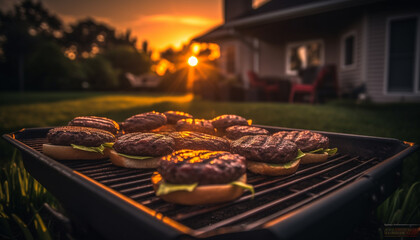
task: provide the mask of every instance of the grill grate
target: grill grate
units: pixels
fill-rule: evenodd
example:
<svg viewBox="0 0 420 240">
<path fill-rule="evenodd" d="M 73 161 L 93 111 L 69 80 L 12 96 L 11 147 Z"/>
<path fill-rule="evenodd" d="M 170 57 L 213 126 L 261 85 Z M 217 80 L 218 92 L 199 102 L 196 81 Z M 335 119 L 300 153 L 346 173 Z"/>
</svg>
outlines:
<svg viewBox="0 0 420 240">
<path fill-rule="evenodd" d="M 378 158 L 364 158 L 360 156 L 352 156 L 339 153 L 329 158 L 327 162 L 320 164 L 301 165 L 295 174 L 281 177 L 265 177 L 247 172 L 248 182 L 254 186 L 256 194 L 252 197 L 249 192 L 245 192 L 243 196 L 235 201 L 222 204 L 203 206 L 183 206 L 167 203 L 155 196 L 150 179 L 153 170 L 128 169 L 115 166 L 108 160 L 83 161 L 79 160 L 67 161 L 59 161 L 64 165 L 134 200 L 143 205 L 192 229 L 195 236 L 210 236 L 220 229 L 227 227 L 237 230 L 248 230 L 257 228 L 269 221 L 322 197 L 359 177 L 368 169 L 382 161 Z M 22 139 L 23 143 L 42 153 L 42 144 L 46 142 L 46 138 Z"/>
</svg>

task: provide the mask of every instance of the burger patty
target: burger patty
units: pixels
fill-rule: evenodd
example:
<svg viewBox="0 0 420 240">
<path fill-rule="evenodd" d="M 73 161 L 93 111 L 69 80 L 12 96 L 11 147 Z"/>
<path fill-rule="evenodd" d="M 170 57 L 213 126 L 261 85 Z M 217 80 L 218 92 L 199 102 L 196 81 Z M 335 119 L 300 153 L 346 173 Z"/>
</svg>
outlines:
<svg viewBox="0 0 420 240">
<path fill-rule="evenodd" d="M 213 119 L 212 122 L 213 126 L 218 129 L 224 129 L 231 126 L 238 125 L 248 125 L 248 123 L 246 119 L 240 116 L 234 115 L 222 115 Z"/>
<path fill-rule="evenodd" d="M 307 152 L 322 148 L 328 148 L 329 144 L 329 138 L 321 134 L 306 130 L 304 131 L 281 131 L 274 134 L 272 135 L 282 138 L 282 139 L 291 141 L 295 143 L 301 151 L 306 152 Z"/>
<path fill-rule="evenodd" d="M 223 138 L 218 137 L 202 133 L 189 131 L 182 131 L 180 132 L 173 132 L 166 134 L 171 137 L 175 140 L 175 149 L 178 150 L 184 149 L 201 150 L 226 151 L 230 151 L 230 145 L 229 141 Z"/>
<path fill-rule="evenodd" d="M 117 152 L 130 155 L 139 156 L 161 156 L 166 155 L 172 153 L 174 149 L 175 141 L 170 137 L 161 134 L 151 133 L 131 133 L 122 136 L 118 138 L 113 147 Z"/>
<path fill-rule="evenodd" d="M 211 121 L 203 119 L 180 119 L 176 124 L 176 130 L 179 131 L 192 131 L 204 133 L 209 134 L 214 134 L 216 133 Z"/>
<path fill-rule="evenodd" d="M 107 131 L 99 129 L 85 127 L 73 126 L 62 126 L 64 127 L 59 127 L 49 130 L 47 137 L 49 143 L 56 145 L 68 146 L 72 144 L 84 146 L 89 147 L 95 147 L 99 146 L 104 143 L 109 142 L 113 142 L 116 140 L 115 136 L 111 133 Z"/>
<path fill-rule="evenodd" d="M 88 116 L 84 116 L 80 117 L 77 117 L 72 120 L 67 124 L 70 126 L 78 126 L 95 128 L 105 130 L 110 132 L 114 134 L 117 134 L 120 129 L 118 123 L 113 120 L 104 117 Z"/>
<path fill-rule="evenodd" d="M 193 150 L 181 150 L 173 153 L 160 159 L 158 171 L 166 182 L 176 184 L 188 184 L 197 183 L 201 185 L 210 184 L 222 184 L 229 183 L 236 180 L 245 173 L 246 169 L 244 157 L 237 154 L 221 151 Z"/>
<path fill-rule="evenodd" d="M 193 118 L 193 116 L 187 113 L 178 111 L 167 111 L 163 113 L 167 118 L 167 123 L 170 124 L 176 124 L 178 120 L 185 119 Z"/>
<path fill-rule="evenodd" d="M 272 163 L 285 163 L 294 160 L 297 155 L 298 148 L 297 148 L 296 144 L 290 141 L 284 140 L 278 137 L 266 135 L 248 135 L 250 136 L 245 136 L 237 140 L 231 141 L 231 152 L 239 154 L 243 156 L 248 160 L 261 162 Z"/>
<path fill-rule="evenodd" d="M 227 137 L 234 140 L 238 139 L 244 136 L 251 135 L 268 135 L 269 133 L 266 129 L 258 128 L 259 127 L 247 126 L 236 125 L 234 126 L 233 126 L 226 128 L 225 133 L 226 131 L 226 137 Z"/>
<path fill-rule="evenodd" d="M 128 133 L 135 132 L 139 132 L 146 131 L 158 128 L 165 124 L 167 120 L 165 115 L 161 113 L 152 111 L 154 112 L 149 112 L 135 115 L 125 120 L 122 124 L 123 129 Z"/>
</svg>

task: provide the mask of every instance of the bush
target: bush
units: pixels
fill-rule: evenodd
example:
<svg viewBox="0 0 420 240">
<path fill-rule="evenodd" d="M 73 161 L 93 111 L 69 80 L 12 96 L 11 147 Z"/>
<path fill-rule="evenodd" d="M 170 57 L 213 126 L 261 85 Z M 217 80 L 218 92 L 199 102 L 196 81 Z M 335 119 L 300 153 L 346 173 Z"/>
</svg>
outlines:
<svg viewBox="0 0 420 240">
<path fill-rule="evenodd" d="M 76 62 L 66 58 L 58 45 L 52 42 L 40 42 L 39 46 L 29 55 L 25 64 L 26 76 L 25 75 L 26 83 L 25 89 L 38 90 L 64 90 L 81 89 L 81 82 L 85 79 L 85 75 L 80 65 Z"/>
<path fill-rule="evenodd" d="M 184 68 L 178 70 L 173 73 L 168 72 L 163 76 L 158 88 L 159 88 L 159 90 L 171 93 L 183 93 L 187 92 L 187 91 L 188 69 Z"/>
<path fill-rule="evenodd" d="M 150 71 L 151 63 L 149 57 L 130 46 L 126 46 L 120 45 L 122 46 L 117 46 L 113 48 L 106 51 L 103 55 L 111 64 L 114 68 L 120 70 L 122 74 L 129 72 L 136 75 L 148 72 Z"/>
<path fill-rule="evenodd" d="M 98 90 L 108 90 L 115 89 L 119 84 L 118 77 L 119 71 L 113 68 L 111 64 L 107 59 L 100 55 L 94 56 L 96 57 L 86 59 L 81 62 L 85 71 L 86 77 L 86 82 L 88 85 L 84 84 L 85 88 L 88 88 Z"/>
</svg>

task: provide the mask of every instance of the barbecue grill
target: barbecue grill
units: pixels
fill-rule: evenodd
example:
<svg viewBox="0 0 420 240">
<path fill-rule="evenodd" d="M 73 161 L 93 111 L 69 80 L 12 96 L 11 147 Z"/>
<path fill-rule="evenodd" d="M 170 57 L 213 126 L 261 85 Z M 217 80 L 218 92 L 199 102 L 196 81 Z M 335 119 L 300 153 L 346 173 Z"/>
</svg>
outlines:
<svg viewBox="0 0 420 240">
<path fill-rule="evenodd" d="M 414 144 L 393 139 L 326 132 L 319 132 L 330 137 L 330 147 L 337 147 L 339 151 L 325 163 L 300 166 L 296 173 L 288 176 L 268 177 L 248 173 L 248 182 L 254 186 L 256 192 L 253 197 L 248 191 L 240 198 L 235 201 L 221 204 L 198 206 L 185 206 L 168 203 L 155 196 L 150 180 L 153 170 L 128 169 L 115 166 L 108 160 L 80 161 L 57 161 L 42 154 L 42 144 L 46 142 L 46 134 L 50 128 L 30 128 L 2 136 L 21 151 L 26 169 L 60 201 L 74 224 L 105 239 L 192 239 L 197 238 L 216 239 L 288 239 L 339 238 L 345 236 L 372 210 L 392 193 L 400 185 L 402 160 L 419 148 Z M 258 125 L 273 133 L 282 130 L 301 130 Z"/>
</svg>

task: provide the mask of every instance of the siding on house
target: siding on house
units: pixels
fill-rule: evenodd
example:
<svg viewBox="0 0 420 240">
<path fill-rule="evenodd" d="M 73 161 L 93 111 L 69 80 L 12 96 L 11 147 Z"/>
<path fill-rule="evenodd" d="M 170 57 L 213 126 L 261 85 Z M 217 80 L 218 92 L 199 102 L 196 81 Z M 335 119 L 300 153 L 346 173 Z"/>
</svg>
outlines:
<svg viewBox="0 0 420 240">
<path fill-rule="evenodd" d="M 252 69 L 253 65 L 253 54 L 250 46 L 241 41 L 234 39 L 224 40 L 215 42 L 220 46 L 221 57 L 219 61 L 221 73 L 227 77 L 238 77 L 243 83 L 246 88 L 248 85 L 247 71 Z M 231 73 L 227 72 L 227 52 L 229 47 L 234 47 L 235 56 L 234 59 L 235 69 L 235 73 Z"/>
<path fill-rule="evenodd" d="M 389 66 L 386 66 L 386 57 L 387 48 L 386 50 L 387 36 L 387 26 L 389 18 L 397 17 L 407 15 L 414 15 L 418 14 L 418 10 L 416 11 L 407 7 L 407 10 L 396 10 L 396 9 L 385 11 L 373 11 L 369 14 L 368 21 L 368 37 L 367 74 L 367 80 L 366 84 L 368 96 L 375 102 L 385 102 L 408 101 L 420 101 L 420 94 L 405 94 L 387 93 L 385 88 L 386 80 L 385 69 Z"/>
<path fill-rule="evenodd" d="M 280 76 L 285 75 L 285 64 L 286 66 L 285 59 L 286 61 L 285 54 L 286 54 L 285 49 L 285 43 L 281 42 L 275 45 L 261 41 L 260 44 L 260 63 L 259 67 L 260 71 L 259 74 L 262 76 Z"/>
<path fill-rule="evenodd" d="M 353 92 L 354 88 L 362 85 L 365 80 L 362 75 L 363 67 L 363 53 L 362 51 L 364 35 L 363 26 L 363 18 L 356 20 L 353 24 L 346 28 L 344 28 L 338 37 L 339 51 L 337 66 L 338 76 L 341 93 L 347 94 Z M 354 56 L 354 65 L 350 67 L 345 67 L 343 62 L 344 58 L 344 48 L 344 37 L 349 34 L 354 34 L 355 38 L 354 49 L 355 47 Z"/>
</svg>

